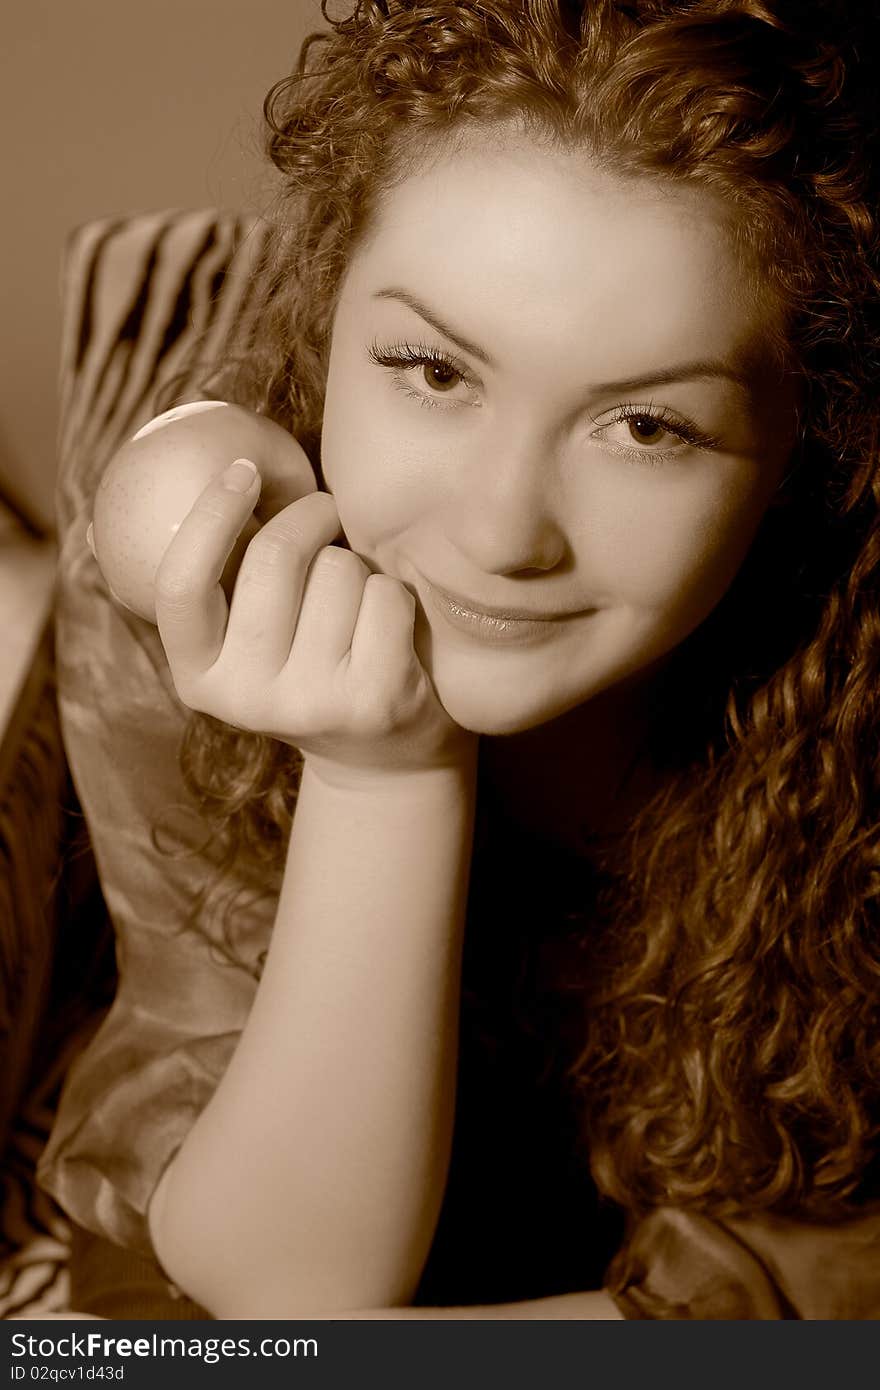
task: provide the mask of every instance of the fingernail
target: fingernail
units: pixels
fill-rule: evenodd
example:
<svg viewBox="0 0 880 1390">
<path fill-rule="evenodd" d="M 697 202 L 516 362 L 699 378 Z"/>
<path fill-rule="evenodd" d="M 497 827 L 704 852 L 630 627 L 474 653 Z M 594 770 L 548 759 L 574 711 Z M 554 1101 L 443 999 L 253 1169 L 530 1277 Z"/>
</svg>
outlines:
<svg viewBox="0 0 880 1390">
<path fill-rule="evenodd" d="M 250 489 L 257 472 L 256 467 L 249 459 L 237 459 L 222 475 L 222 483 L 225 488 L 234 492 L 245 493 Z"/>
<path fill-rule="evenodd" d="M 86 541 L 94 557 L 95 555 L 95 549 L 93 535 L 93 523 L 90 522 L 87 529 L 86 536 Z"/>
</svg>

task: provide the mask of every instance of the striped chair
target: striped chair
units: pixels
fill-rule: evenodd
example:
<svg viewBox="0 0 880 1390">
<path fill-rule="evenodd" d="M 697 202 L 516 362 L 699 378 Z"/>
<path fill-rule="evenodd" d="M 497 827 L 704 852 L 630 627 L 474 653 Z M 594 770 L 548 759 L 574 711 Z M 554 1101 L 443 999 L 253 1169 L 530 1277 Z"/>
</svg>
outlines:
<svg viewBox="0 0 880 1390">
<path fill-rule="evenodd" d="M 4 1158 L 0 1238 L 0 1318 L 64 1311 L 67 1296 L 66 1263 L 69 1229 L 66 1219 L 34 1183 L 34 1164 L 50 1129 L 60 1084 L 71 1059 L 92 1030 L 112 990 L 113 960 L 106 912 L 76 797 L 76 768 L 67 768 L 63 736 L 68 720 L 75 716 L 64 673 L 72 669 L 74 632 L 69 615 L 85 601 L 106 602 L 106 591 L 85 540 L 95 490 L 106 463 L 121 443 L 156 413 L 157 394 L 168 381 L 226 353 L 245 353 L 253 330 L 257 267 L 268 229 L 256 218 L 212 209 L 197 211 L 176 210 L 104 219 L 80 226 L 69 236 L 62 263 L 61 409 L 56 504 L 58 551 L 53 646 L 41 649 L 46 668 L 35 672 L 41 687 L 19 741 L 18 770 L 9 805 L 0 800 L 0 898 L 12 903 L 11 920 L 0 929 L 0 1001 L 9 1020 L 0 1082 L 0 1123 L 24 1091 Z M 56 965 L 50 1009 L 45 1008 L 51 957 Z"/>
</svg>

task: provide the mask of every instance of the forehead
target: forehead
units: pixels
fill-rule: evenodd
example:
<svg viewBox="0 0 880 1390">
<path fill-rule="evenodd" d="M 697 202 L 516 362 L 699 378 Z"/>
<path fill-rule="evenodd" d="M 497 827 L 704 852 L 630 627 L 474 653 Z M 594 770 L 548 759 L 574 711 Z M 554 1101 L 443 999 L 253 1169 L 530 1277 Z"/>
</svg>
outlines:
<svg viewBox="0 0 880 1390">
<path fill-rule="evenodd" d="M 366 238 L 352 262 L 347 280 L 364 291 L 384 280 L 437 299 L 489 335 L 502 339 L 513 331 L 549 348 L 562 336 L 588 344 L 601 331 L 604 355 L 621 352 L 625 371 L 633 366 L 633 351 L 641 346 L 660 356 L 690 348 L 688 356 L 750 354 L 761 326 L 760 297 L 736 250 L 730 213 L 721 200 L 705 189 L 664 179 L 623 177 L 598 165 L 587 153 L 559 151 L 535 140 L 482 136 L 440 152 L 385 191 Z"/>
</svg>

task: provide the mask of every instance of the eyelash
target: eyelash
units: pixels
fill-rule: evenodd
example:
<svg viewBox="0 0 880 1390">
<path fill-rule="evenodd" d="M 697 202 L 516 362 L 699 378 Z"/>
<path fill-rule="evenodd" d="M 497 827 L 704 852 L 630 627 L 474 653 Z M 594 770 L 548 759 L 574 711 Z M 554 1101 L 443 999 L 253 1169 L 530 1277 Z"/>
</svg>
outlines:
<svg viewBox="0 0 880 1390">
<path fill-rule="evenodd" d="M 430 366 L 455 373 L 466 386 L 473 389 L 477 384 L 462 363 L 448 353 L 423 343 L 414 344 L 406 342 L 385 346 L 373 341 L 367 355 L 375 364 L 391 371 L 394 385 L 409 397 L 427 409 L 445 409 L 440 401 L 410 387 L 401 374 L 422 366 Z M 616 408 L 611 420 L 602 425 L 594 418 L 593 423 L 605 431 L 615 424 L 637 419 L 650 421 L 692 448 L 712 451 L 720 446 L 720 440 L 701 431 L 690 422 L 678 416 L 667 407 L 657 407 L 652 402 L 645 404 L 625 403 Z M 658 466 L 676 457 L 676 450 L 632 449 L 617 445 L 613 447 L 615 453 L 631 462 Z"/>
<path fill-rule="evenodd" d="M 604 431 L 616 424 L 638 419 L 648 421 L 664 430 L 692 448 L 709 451 L 719 448 L 721 443 L 719 437 L 709 435 L 687 420 L 677 415 L 667 407 L 659 407 L 650 402 L 646 404 L 625 403 L 615 408 L 611 420 L 601 425 L 594 417 L 592 422 Z M 614 452 L 630 461 L 657 466 L 675 458 L 677 450 L 671 449 L 628 449 L 624 446 L 613 445 Z"/>
<path fill-rule="evenodd" d="M 477 384 L 462 363 L 447 353 L 422 343 L 416 344 L 404 342 L 384 347 L 374 340 L 369 349 L 369 358 L 377 365 L 392 370 L 392 381 L 402 392 L 428 409 L 444 409 L 440 402 L 409 386 L 402 375 L 394 375 L 422 366 L 429 366 L 453 372 L 458 375 L 462 382 L 471 389 Z"/>
</svg>

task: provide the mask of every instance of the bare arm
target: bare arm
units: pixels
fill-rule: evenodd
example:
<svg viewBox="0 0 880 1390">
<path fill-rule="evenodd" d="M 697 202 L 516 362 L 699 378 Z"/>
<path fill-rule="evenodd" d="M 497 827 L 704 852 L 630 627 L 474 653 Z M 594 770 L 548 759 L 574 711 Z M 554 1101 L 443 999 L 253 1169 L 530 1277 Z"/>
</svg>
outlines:
<svg viewBox="0 0 880 1390">
<path fill-rule="evenodd" d="M 270 952 L 253 1012 L 229 1071 L 161 1184 L 151 1209 L 151 1228 L 159 1257 L 170 1275 L 219 1317 L 301 1317 L 322 1320 L 612 1320 L 622 1316 L 606 1292 L 592 1291 L 500 1305 L 433 1308 L 407 1307 L 431 1244 L 445 1181 L 452 1129 L 462 926 L 470 850 L 473 779 L 470 769 L 418 775 L 401 783 L 342 791 L 309 774 L 307 763 Z"/>
<path fill-rule="evenodd" d="M 171 1277 L 217 1316 L 309 1316 L 317 1312 L 404 1302 L 411 1296 L 431 1242 L 445 1182 L 452 1126 L 462 926 L 470 852 L 473 766 L 391 774 L 340 787 L 311 770 L 307 759 L 270 953 L 252 1013 L 229 1070 L 160 1185 L 150 1209 L 151 1231 L 159 1259 Z"/>
<path fill-rule="evenodd" d="M 462 927 L 470 853 L 476 739 L 455 726 L 441 706 L 414 649 L 415 600 L 399 581 L 371 571 L 355 553 L 329 544 L 340 531 L 333 498 L 312 492 L 271 517 L 246 548 L 229 605 L 219 579 L 257 500 L 260 475 L 240 465 L 213 478 L 180 524 L 155 574 L 156 620 L 177 693 L 186 705 L 232 725 L 297 745 L 307 758 L 270 951 L 254 1006 L 226 1074 L 154 1192 L 148 1216 L 155 1251 L 173 1279 L 217 1315 L 266 1316 L 406 1301 L 419 1275 L 440 1205 L 450 1146 Z M 166 437 L 188 421 L 166 425 Z"/>
<path fill-rule="evenodd" d="M 337 1320 L 343 1317 L 348 1320 L 623 1320 L 623 1316 L 609 1295 L 603 1291 L 595 1290 L 520 1302 L 491 1305 L 435 1308 L 429 1307 L 391 1308 L 375 1309 L 337 1314 L 326 1313 L 315 1315 L 316 1320 Z"/>
</svg>

